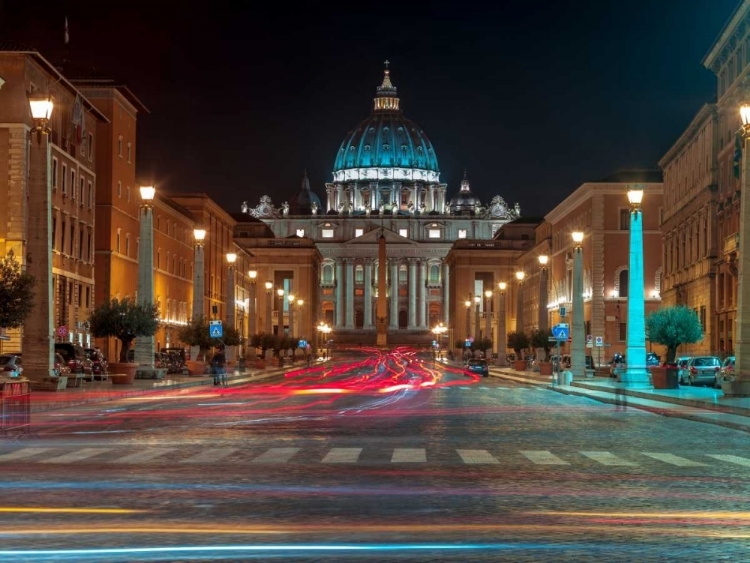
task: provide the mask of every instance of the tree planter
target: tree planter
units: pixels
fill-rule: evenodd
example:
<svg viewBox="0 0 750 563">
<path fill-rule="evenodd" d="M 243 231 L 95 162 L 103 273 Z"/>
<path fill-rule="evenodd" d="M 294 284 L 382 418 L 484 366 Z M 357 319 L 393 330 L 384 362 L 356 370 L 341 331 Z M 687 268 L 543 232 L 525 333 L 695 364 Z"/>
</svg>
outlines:
<svg viewBox="0 0 750 563">
<path fill-rule="evenodd" d="M 526 369 L 527 364 L 526 360 L 520 359 L 522 360 L 514 360 L 513 365 L 514 369 L 517 371 L 525 371 Z"/>
<path fill-rule="evenodd" d="M 552 375 L 553 372 L 552 367 L 552 363 L 550 362 L 539 362 L 539 371 L 540 375 Z"/>
<path fill-rule="evenodd" d="M 138 364 L 132 363 L 110 363 L 109 366 L 110 374 L 110 378 L 113 384 L 131 384 L 134 382 Z"/>
<path fill-rule="evenodd" d="M 202 376 L 206 374 L 206 368 L 207 364 L 205 361 L 191 360 L 187 360 L 186 364 L 188 369 L 189 375 L 194 376 Z"/>
<path fill-rule="evenodd" d="M 652 384 L 655 389 L 679 389 L 678 378 L 678 373 L 679 371 L 677 367 L 665 367 L 655 366 L 650 368 L 652 380 Z"/>
<path fill-rule="evenodd" d="M 265 369 L 266 367 L 266 363 L 265 361 L 260 359 L 256 359 L 253 363 L 254 368 L 257 369 Z"/>
</svg>

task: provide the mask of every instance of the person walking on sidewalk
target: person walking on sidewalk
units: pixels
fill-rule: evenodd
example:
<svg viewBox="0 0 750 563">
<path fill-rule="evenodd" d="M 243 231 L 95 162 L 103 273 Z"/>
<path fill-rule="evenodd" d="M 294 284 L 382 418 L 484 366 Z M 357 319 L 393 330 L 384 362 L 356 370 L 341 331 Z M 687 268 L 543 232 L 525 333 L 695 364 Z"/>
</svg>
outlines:
<svg viewBox="0 0 750 563">
<path fill-rule="evenodd" d="M 227 386 L 226 363 L 226 359 L 224 346 L 220 345 L 211 360 L 211 364 L 213 375 L 214 385 L 221 385 L 225 387 Z"/>
</svg>

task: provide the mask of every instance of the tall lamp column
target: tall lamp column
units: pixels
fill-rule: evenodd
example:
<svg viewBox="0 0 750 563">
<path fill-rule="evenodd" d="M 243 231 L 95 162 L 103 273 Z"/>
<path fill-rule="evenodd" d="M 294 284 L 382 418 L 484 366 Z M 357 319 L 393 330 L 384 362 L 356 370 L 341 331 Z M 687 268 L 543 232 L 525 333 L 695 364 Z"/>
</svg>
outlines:
<svg viewBox="0 0 750 563">
<path fill-rule="evenodd" d="M 742 164 L 742 182 L 740 204 L 739 231 L 739 258 L 737 290 L 737 318 L 734 350 L 735 354 L 735 378 L 731 381 L 724 381 L 721 386 L 725 396 L 750 396 L 750 315 L 746 310 L 750 305 L 750 284 L 745 279 L 745 275 L 750 275 L 750 252 L 745 251 L 750 243 L 750 195 L 750 173 L 748 161 L 750 146 L 750 104 L 743 103 L 740 108 L 743 137 Z"/>
<path fill-rule="evenodd" d="M 506 297 L 505 292 L 507 288 L 507 282 L 499 282 L 498 286 L 499 292 L 498 331 L 497 329 L 498 351 L 498 365 L 502 366 L 506 365 L 507 338 L 506 327 Z"/>
<path fill-rule="evenodd" d="M 525 271 L 520 270 L 515 273 L 518 284 L 517 293 L 517 308 L 516 315 L 517 319 L 516 326 L 516 331 L 524 331 L 524 310 L 523 287 L 523 283 L 525 276 Z"/>
<path fill-rule="evenodd" d="M 142 203 L 140 210 L 140 235 L 138 265 L 138 305 L 152 306 L 154 301 L 154 276 L 153 253 L 153 202 L 156 189 L 152 186 L 140 186 L 140 192 Z M 148 337 L 142 335 L 135 339 L 134 362 L 152 371 L 154 367 L 154 351 L 155 339 L 153 335 Z M 150 374 L 143 376 L 150 378 Z"/>
<path fill-rule="evenodd" d="M 471 304 L 472 306 L 471 294 L 465 302 L 466 312 L 466 334 L 465 339 L 469 339 L 472 335 L 471 330 Z"/>
<path fill-rule="evenodd" d="M 294 326 L 294 307 L 296 296 L 290 293 L 288 296 L 288 301 L 289 305 L 288 307 L 289 311 L 288 315 L 289 319 L 289 337 L 295 337 Z"/>
<path fill-rule="evenodd" d="M 265 334 L 269 335 L 272 334 L 272 318 L 273 296 L 273 283 L 270 281 L 265 282 L 266 294 L 266 311 L 265 330 Z"/>
<path fill-rule="evenodd" d="M 285 293 L 284 289 L 277 289 L 277 293 L 279 300 L 279 306 L 277 310 L 277 334 L 281 336 L 285 335 L 284 310 L 284 297 Z"/>
<path fill-rule="evenodd" d="M 539 301 L 539 314 L 538 325 L 540 330 L 547 330 L 549 325 L 548 320 L 547 303 L 548 305 L 548 272 L 547 267 L 549 256 L 545 255 L 540 255 L 538 258 L 540 266 L 540 278 Z"/>
<path fill-rule="evenodd" d="M 194 260 L 195 264 L 194 268 L 193 283 L 192 318 L 194 322 L 199 321 L 204 315 L 204 282 L 205 278 L 204 265 L 204 242 L 206 234 L 206 230 L 196 228 L 194 231 L 194 240 L 195 244 L 194 251 Z M 198 346 L 191 346 L 191 357 L 196 359 L 200 349 Z"/>
<path fill-rule="evenodd" d="M 29 100 L 34 126 L 31 131 L 30 157 L 27 194 L 28 216 L 26 254 L 25 260 L 26 270 L 35 280 L 35 305 L 33 314 L 29 316 L 24 325 L 22 345 L 25 373 L 26 377 L 34 381 L 41 381 L 54 375 L 53 293 L 52 289 L 51 192 L 49 129 L 48 125 L 53 106 L 52 97 L 30 95 Z M 36 132 L 36 144 L 33 138 Z"/>
<path fill-rule="evenodd" d="M 235 263 L 238 256 L 234 253 L 227 253 L 226 256 L 228 267 L 226 286 L 226 309 L 225 311 L 226 317 L 225 321 L 226 329 L 232 328 L 236 328 L 236 302 Z M 236 346 L 225 347 L 226 361 L 234 361 L 236 357 Z"/>
<path fill-rule="evenodd" d="M 475 310 L 474 331 L 474 338 L 476 342 L 479 338 L 480 334 L 480 324 L 479 320 L 480 316 L 480 311 L 481 295 L 474 295 L 475 306 Z"/>
<path fill-rule="evenodd" d="M 646 364 L 644 279 L 642 210 L 641 205 L 643 190 L 635 187 L 627 192 L 631 208 L 630 213 L 629 290 L 627 300 L 627 327 L 626 369 L 620 376 L 620 381 L 630 387 L 650 387 L 649 374 Z"/>
<path fill-rule="evenodd" d="M 485 314 L 485 333 L 484 338 L 492 338 L 491 317 L 492 317 L 491 310 L 492 301 L 493 293 L 490 289 L 485 292 L 486 301 Z"/>
<path fill-rule="evenodd" d="M 585 233 L 578 231 L 572 233 L 572 237 L 575 244 L 574 254 L 574 258 L 572 298 L 573 305 L 571 363 L 571 372 L 575 378 L 581 378 L 585 377 L 585 328 L 583 304 L 583 250 L 581 245 Z"/>
<path fill-rule="evenodd" d="M 249 316 L 248 320 L 249 332 L 248 337 L 250 344 L 248 347 L 250 360 L 255 360 L 256 353 L 255 351 L 255 347 L 252 343 L 253 338 L 256 333 L 256 306 L 257 274 L 257 270 L 250 270 L 248 273 L 250 279 L 248 312 Z"/>
</svg>

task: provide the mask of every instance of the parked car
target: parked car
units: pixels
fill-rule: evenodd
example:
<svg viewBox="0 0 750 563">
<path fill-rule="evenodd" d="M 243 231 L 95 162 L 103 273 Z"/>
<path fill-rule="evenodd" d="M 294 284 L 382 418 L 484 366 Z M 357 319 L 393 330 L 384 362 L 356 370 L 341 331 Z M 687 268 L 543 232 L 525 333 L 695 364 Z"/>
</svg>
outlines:
<svg viewBox="0 0 750 563">
<path fill-rule="evenodd" d="M 5 375 L 9 377 L 20 377 L 23 373 L 22 361 L 20 355 L 21 354 L 0 354 L 0 370 Z"/>
<path fill-rule="evenodd" d="M 87 358 L 92 362 L 92 378 L 104 380 L 108 378 L 108 363 L 101 351 L 97 348 L 86 348 L 85 351 Z"/>
<path fill-rule="evenodd" d="M 84 349 L 79 345 L 71 343 L 59 342 L 55 342 L 55 352 L 60 354 L 64 359 L 72 373 L 82 373 L 89 379 L 93 378 L 92 362 L 87 357 Z"/>
<path fill-rule="evenodd" d="M 55 358 L 54 369 L 56 376 L 63 376 L 67 377 L 71 372 L 70 368 L 69 368 L 67 363 L 63 357 L 60 353 L 55 353 L 54 358 Z"/>
<path fill-rule="evenodd" d="M 181 373 L 186 363 L 186 356 L 184 348 L 162 348 L 161 352 L 167 354 L 169 358 L 168 373 Z"/>
<path fill-rule="evenodd" d="M 694 385 L 698 384 L 709 385 L 716 387 L 720 387 L 719 373 L 721 368 L 721 363 L 718 357 L 714 356 L 698 356 L 690 359 L 688 363 L 689 377 L 689 384 Z"/>
<path fill-rule="evenodd" d="M 689 368 L 689 361 L 693 358 L 689 357 L 679 357 L 675 359 L 675 364 L 678 369 L 678 380 L 680 384 L 685 385 L 690 385 L 689 376 L 690 373 Z"/>
<path fill-rule="evenodd" d="M 661 362 L 660 363 L 660 358 L 657 354 L 652 352 L 648 352 L 646 358 L 646 363 L 647 367 L 655 366 L 659 366 Z"/>
<path fill-rule="evenodd" d="M 725 358 L 722 364 L 720 371 L 720 382 L 726 381 L 730 381 L 734 378 L 735 360 L 735 356 L 730 356 Z"/>
<path fill-rule="evenodd" d="M 483 359 L 470 359 L 464 367 L 465 371 L 481 375 L 483 377 L 489 377 L 489 369 L 487 361 Z"/>
</svg>

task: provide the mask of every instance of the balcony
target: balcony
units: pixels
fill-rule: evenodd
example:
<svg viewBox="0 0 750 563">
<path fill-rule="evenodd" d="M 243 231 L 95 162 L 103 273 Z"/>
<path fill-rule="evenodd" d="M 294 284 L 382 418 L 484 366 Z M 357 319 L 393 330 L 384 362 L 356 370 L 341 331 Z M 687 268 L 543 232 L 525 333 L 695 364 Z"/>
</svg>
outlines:
<svg viewBox="0 0 750 563">
<path fill-rule="evenodd" d="M 723 252 L 724 256 L 730 254 L 739 250 L 739 233 L 736 233 L 724 238 Z"/>
</svg>

